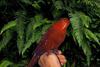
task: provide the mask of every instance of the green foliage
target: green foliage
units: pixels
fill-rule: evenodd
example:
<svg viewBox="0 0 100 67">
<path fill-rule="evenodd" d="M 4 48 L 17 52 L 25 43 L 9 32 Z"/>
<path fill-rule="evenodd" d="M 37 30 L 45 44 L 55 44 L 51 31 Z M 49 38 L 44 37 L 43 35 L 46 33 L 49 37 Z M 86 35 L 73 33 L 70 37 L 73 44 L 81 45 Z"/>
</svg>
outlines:
<svg viewBox="0 0 100 67">
<path fill-rule="evenodd" d="M 0 6 L 3 6 L 7 4 L 7 1 L 5 0 L 0 0 Z"/>
<path fill-rule="evenodd" d="M 87 57 L 88 66 L 90 64 L 90 58 L 91 58 L 91 50 L 85 38 L 85 35 L 84 35 L 85 33 L 83 28 L 84 28 L 84 22 L 87 22 L 88 23 L 88 20 L 87 19 L 86 20 L 84 19 L 84 21 L 80 20 L 83 19 L 84 17 L 83 17 L 84 15 L 82 16 L 82 14 L 80 12 L 76 12 L 74 14 L 71 14 L 71 16 L 72 18 L 70 19 L 71 20 L 72 29 L 74 30 L 72 32 L 73 37 L 75 37 L 76 40 L 81 48 L 82 47 L 82 49 L 84 53 Z M 83 17 L 83 18 L 82 18 Z"/>
<path fill-rule="evenodd" d="M 7 67 L 13 64 L 13 63 L 7 60 L 3 60 L 1 64 L 0 63 L 0 67 Z"/>
<path fill-rule="evenodd" d="M 41 8 L 38 3 L 40 3 L 36 1 L 31 5 L 36 9 L 40 9 Z"/>
<path fill-rule="evenodd" d="M 43 31 L 46 31 L 44 30 L 48 29 L 48 27 L 46 28 L 43 27 L 43 29 L 41 32 L 41 28 L 40 30 L 38 29 L 37 28 L 47 23 L 48 25 L 49 21 L 45 19 L 43 19 L 41 15 L 36 15 L 32 20 L 31 22 L 33 23 L 29 23 L 28 28 L 26 32 L 26 41 L 24 49 L 22 51 L 22 56 L 25 52 L 32 44 L 33 43 L 37 41 L 41 38 L 42 32 Z M 30 34 L 31 32 L 31 36 Z M 29 32 L 30 32 L 30 33 L 29 34 Z M 30 36 L 32 37 L 29 37 Z"/>
<path fill-rule="evenodd" d="M 63 7 L 63 2 L 60 0 L 56 1 L 54 3 L 55 8 L 58 10 L 63 8 L 64 6 Z"/>
<path fill-rule="evenodd" d="M 100 34 L 99 33 L 95 33 L 95 34 L 100 40 Z"/>
<path fill-rule="evenodd" d="M 16 27 L 18 36 L 17 37 L 17 44 L 19 52 L 20 54 L 24 46 L 24 39 L 23 41 L 24 37 L 24 26 L 23 22 L 25 21 L 19 19 L 18 18 Z"/>
<path fill-rule="evenodd" d="M 12 37 L 12 33 L 11 30 L 7 30 L 3 35 L 3 37 L 1 41 L 0 42 L 0 53 L 1 51 L 1 50 L 7 46 Z"/>
<path fill-rule="evenodd" d="M 99 39 L 98 39 L 96 35 L 89 30 L 85 28 L 85 34 L 88 39 L 96 42 L 100 45 Z"/>
<path fill-rule="evenodd" d="M 79 67 L 83 66 L 85 67 L 91 65 L 92 65 L 92 61 L 96 62 L 95 60 L 100 59 L 98 56 L 98 54 L 100 51 L 100 25 L 100 1 L 98 0 L 62 0 L 38 0 L 13 0 L 15 1 L 9 0 L 0 0 L 0 23 L 1 21 L 0 30 L 0 67 L 7 67 L 11 65 L 13 67 L 22 67 L 26 66 L 26 65 L 32 54 L 32 53 L 36 47 L 41 38 L 51 25 L 53 22 L 60 18 L 65 17 L 69 17 L 70 21 L 71 21 L 70 26 L 68 30 L 68 34 L 69 33 L 67 41 L 64 42 L 60 48 L 64 53 L 65 57 L 67 54 L 68 63 L 63 66 L 66 67 Z M 12 49 L 15 48 L 15 51 L 9 51 L 9 49 Z M 15 56 L 16 55 L 17 60 L 14 60 Z M 8 55 L 7 55 L 9 52 L 10 56 L 10 59 Z M 97 65 L 99 63 L 97 60 Z M 7 60 L 4 59 L 6 58 Z M 73 57 L 74 55 L 74 59 Z M 68 51 L 69 50 L 71 51 Z M 92 60 L 91 59 L 92 57 Z"/>
<path fill-rule="evenodd" d="M 91 27 L 90 26 L 90 22 L 92 22 L 90 17 L 86 15 L 83 13 L 79 13 L 78 17 L 79 15 L 80 19 L 81 20 L 83 25 L 87 28 Z"/>
<path fill-rule="evenodd" d="M 32 45 L 32 43 L 36 42 L 40 37 L 41 36 L 41 32 L 39 31 L 35 31 L 32 33 L 32 37 L 28 39 L 28 40 L 25 44 L 25 46 L 23 50 L 22 51 L 22 56 L 28 48 Z"/>
<path fill-rule="evenodd" d="M 45 21 L 41 18 L 43 17 L 38 15 L 34 17 L 34 22 L 35 22 L 33 26 L 33 30 L 34 30 L 38 27 L 39 27 L 45 23 Z"/>
<path fill-rule="evenodd" d="M 30 0 L 22 0 L 20 1 L 26 4 L 32 4 L 32 1 Z"/>
<path fill-rule="evenodd" d="M 0 34 L 2 34 L 2 33 L 10 28 L 14 27 L 15 25 L 16 27 L 16 21 L 15 20 L 13 21 L 8 22 L 8 24 L 7 24 L 1 29 Z"/>
</svg>

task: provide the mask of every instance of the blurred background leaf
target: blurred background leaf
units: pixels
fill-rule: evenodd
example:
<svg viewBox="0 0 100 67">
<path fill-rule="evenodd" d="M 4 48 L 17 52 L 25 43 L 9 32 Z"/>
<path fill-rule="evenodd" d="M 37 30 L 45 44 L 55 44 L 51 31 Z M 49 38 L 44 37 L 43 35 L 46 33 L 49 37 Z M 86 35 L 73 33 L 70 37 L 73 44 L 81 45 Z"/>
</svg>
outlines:
<svg viewBox="0 0 100 67">
<path fill-rule="evenodd" d="M 7 67 L 13 64 L 13 63 L 7 60 L 3 60 L 1 64 L 0 63 L 0 67 Z"/>
</svg>

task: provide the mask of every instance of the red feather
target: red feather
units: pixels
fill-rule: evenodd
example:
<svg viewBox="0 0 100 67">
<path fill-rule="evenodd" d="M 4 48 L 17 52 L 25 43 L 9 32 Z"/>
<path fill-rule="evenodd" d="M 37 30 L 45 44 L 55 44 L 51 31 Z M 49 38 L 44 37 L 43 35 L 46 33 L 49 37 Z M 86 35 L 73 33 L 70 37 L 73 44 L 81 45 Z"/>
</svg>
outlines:
<svg viewBox="0 0 100 67">
<path fill-rule="evenodd" d="M 64 40 L 66 35 L 66 30 L 70 23 L 69 19 L 65 18 L 63 18 L 59 20 L 51 26 L 48 30 L 44 35 L 42 39 L 40 41 L 34 52 L 34 54 L 29 64 L 28 63 L 28 67 L 33 67 L 34 65 L 35 64 L 36 64 L 39 58 L 43 53 L 48 51 L 52 49 L 57 49 Z"/>
</svg>

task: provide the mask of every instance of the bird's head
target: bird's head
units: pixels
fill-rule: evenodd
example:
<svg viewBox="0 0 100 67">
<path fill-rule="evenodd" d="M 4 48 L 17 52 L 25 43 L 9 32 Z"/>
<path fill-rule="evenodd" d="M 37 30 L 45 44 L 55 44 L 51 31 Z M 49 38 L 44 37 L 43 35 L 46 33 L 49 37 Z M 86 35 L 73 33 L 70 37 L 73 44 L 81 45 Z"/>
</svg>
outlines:
<svg viewBox="0 0 100 67">
<path fill-rule="evenodd" d="M 70 23 L 70 20 L 67 18 L 62 18 L 56 22 L 53 26 L 55 29 L 64 30 L 66 30 L 68 27 Z"/>
</svg>

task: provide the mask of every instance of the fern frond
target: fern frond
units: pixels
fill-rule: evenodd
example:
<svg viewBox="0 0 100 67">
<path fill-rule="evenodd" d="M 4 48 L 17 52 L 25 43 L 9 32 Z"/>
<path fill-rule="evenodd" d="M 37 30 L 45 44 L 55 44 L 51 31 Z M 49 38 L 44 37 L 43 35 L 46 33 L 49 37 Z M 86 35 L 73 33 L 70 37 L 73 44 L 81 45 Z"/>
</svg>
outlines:
<svg viewBox="0 0 100 67">
<path fill-rule="evenodd" d="M 8 22 L 8 24 L 5 24 L 3 28 L 1 29 L 0 34 L 0 35 L 5 31 L 15 26 L 16 26 L 16 20 Z"/>
<path fill-rule="evenodd" d="M 10 61 L 6 60 L 2 60 L 1 64 L 0 62 L 0 67 L 9 67 L 7 66 L 14 64 Z"/>
<path fill-rule="evenodd" d="M 62 9 L 63 9 L 64 6 L 62 1 L 60 0 L 58 0 L 54 2 L 54 5 L 57 10 Z"/>
<path fill-rule="evenodd" d="M 43 32 L 47 30 L 45 29 L 47 29 L 50 25 L 49 24 L 49 21 L 47 19 L 43 19 L 42 16 L 38 15 L 36 15 L 29 24 L 28 27 L 27 31 L 25 32 L 27 33 L 26 36 L 26 41 L 24 49 L 22 51 L 22 56 L 26 51 L 32 44 L 32 43 L 37 42 L 38 42 L 41 37 L 42 33 L 45 33 Z M 49 26 L 48 27 L 46 26 L 47 27 L 47 28 L 44 28 L 44 25 L 47 25 L 49 25 Z M 42 27 L 43 25 L 43 29 Z M 48 24 L 46 24 L 46 23 L 47 23 Z M 40 29 L 42 30 L 39 30 Z"/>
<path fill-rule="evenodd" d="M 37 1 L 39 2 L 35 1 L 34 2 L 32 5 L 34 8 L 40 10 L 40 8 L 41 8 L 39 4 L 41 2 Z"/>
<path fill-rule="evenodd" d="M 83 23 L 85 27 L 88 28 L 90 27 L 90 22 L 92 22 L 90 17 L 81 12 L 78 14 L 80 18 L 81 22 L 82 20 L 82 25 Z"/>
<path fill-rule="evenodd" d="M 11 30 L 7 30 L 3 35 L 3 37 L 1 41 L 0 42 L 0 51 L 7 46 L 12 37 L 13 37 L 12 34 Z"/>
<path fill-rule="evenodd" d="M 24 54 L 28 48 L 32 45 L 32 43 L 36 42 L 39 38 L 40 40 L 41 35 L 41 31 L 35 30 L 32 32 L 32 37 L 28 39 L 28 40 L 25 44 L 25 46 L 23 50 L 22 51 L 22 55 L 24 55 Z"/>
<path fill-rule="evenodd" d="M 84 28 L 85 35 L 86 35 L 88 39 L 96 42 L 100 45 L 99 39 L 98 39 L 94 33 L 93 33 L 88 29 Z"/>
<path fill-rule="evenodd" d="M 81 13 L 80 12 L 76 12 L 73 14 L 71 14 L 72 19 L 71 17 L 71 23 L 73 31 L 72 34 L 74 38 L 75 36 L 75 38 L 78 43 L 81 48 L 82 46 L 82 49 L 87 58 L 87 62 L 89 66 L 90 62 L 91 54 L 91 50 L 85 38 L 84 29 L 83 30 L 84 26 L 83 21 L 81 19 L 79 15 L 81 15 Z"/>
<path fill-rule="evenodd" d="M 25 33 L 26 37 L 26 41 L 25 39 L 26 43 L 32 36 L 33 30 L 34 20 L 35 19 L 31 18 L 27 25 Z"/>
<path fill-rule="evenodd" d="M 100 33 L 94 33 L 99 39 L 100 39 Z"/>
<path fill-rule="evenodd" d="M 90 14 L 98 16 L 100 19 L 100 4 L 99 6 L 100 2 L 99 0 L 83 0 L 83 3 L 85 3 L 87 7 L 89 10 L 88 10 Z M 92 11 L 89 11 L 90 10 Z"/>
<path fill-rule="evenodd" d="M 41 23 L 42 19 L 42 16 L 40 15 L 36 15 L 34 18 L 34 22 L 35 22 L 33 26 L 33 30 L 34 30 L 38 27 L 42 25 L 42 21 Z"/>
<path fill-rule="evenodd" d="M 17 19 L 17 21 L 16 30 L 18 35 L 17 36 L 17 46 L 19 51 L 19 55 L 20 54 L 24 46 L 24 27 L 25 29 L 24 25 L 24 21 L 21 19 Z"/>
<path fill-rule="evenodd" d="M 50 22 L 46 19 L 42 19 L 44 18 L 40 15 L 36 15 L 34 18 L 33 30 L 34 30 L 39 27 L 47 23 L 48 23 Z"/>
</svg>

